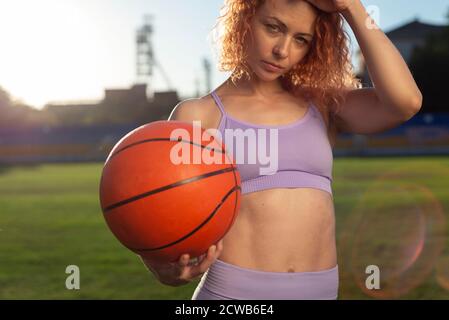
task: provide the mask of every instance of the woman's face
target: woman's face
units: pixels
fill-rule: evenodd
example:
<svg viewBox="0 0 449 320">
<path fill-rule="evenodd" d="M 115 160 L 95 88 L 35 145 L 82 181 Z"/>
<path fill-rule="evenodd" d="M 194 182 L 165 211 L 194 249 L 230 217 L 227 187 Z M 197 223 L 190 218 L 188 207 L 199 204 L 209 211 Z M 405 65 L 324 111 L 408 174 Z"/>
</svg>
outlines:
<svg viewBox="0 0 449 320">
<path fill-rule="evenodd" d="M 300 62 L 310 49 L 310 45 L 313 37 L 315 22 L 317 15 L 316 9 L 306 1 L 298 0 L 294 1 L 290 0 L 266 0 L 264 4 L 260 7 L 250 23 L 252 34 L 247 38 L 251 40 L 246 42 L 247 62 L 253 72 L 258 75 L 260 79 L 272 80 L 286 73 L 299 62 Z M 270 69 L 263 61 L 279 65 L 283 69 Z"/>
</svg>

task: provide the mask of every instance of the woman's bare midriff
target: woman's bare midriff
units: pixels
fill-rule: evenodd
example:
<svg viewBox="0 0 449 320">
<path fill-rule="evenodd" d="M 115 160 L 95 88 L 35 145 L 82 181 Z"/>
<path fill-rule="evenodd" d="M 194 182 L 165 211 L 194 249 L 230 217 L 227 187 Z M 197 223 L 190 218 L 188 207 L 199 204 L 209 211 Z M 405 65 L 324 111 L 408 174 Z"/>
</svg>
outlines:
<svg viewBox="0 0 449 320">
<path fill-rule="evenodd" d="M 223 239 L 223 251 L 218 259 L 241 267 L 272 272 L 302 272 L 326 270 L 335 267 L 337 263 L 335 236 L 335 220 L 332 196 L 326 192 L 318 189 L 308 188 L 278 188 L 259 191 L 242 195 L 241 206 L 237 217 L 232 227 Z"/>
<path fill-rule="evenodd" d="M 303 187 L 304 188 L 276 188 L 263 190 L 242 195 L 240 209 L 233 225 L 223 239 L 223 251 L 218 259 L 225 262 L 245 268 L 271 272 L 305 272 L 326 270 L 335 267 L 337 263 L 334 205 L 332 195 L 320 189 Z M 297 102 L 290 96 L 286 96 L 284 100 L 277 98 L 275 115 L 279 118 L 286 119 L 296 119 L 305 114 L 305 108 L 298 107 L 306 105 L 304 101 Z M 216 90 L 225 106 L 233 110 L 234 116 L 254 123 L 237 104 L 233 103 L 232 94 L 220 87 Z M 217 128 L 221 115 L 210 95 L 201 99 L 213 113 L 204 128 Z M 245 101 L 241 105 L 254 107 L 256 103 Z M 267 112 L 267 123 L 274 117 L 273 113 Z M 271 109 L 261 105 L 260 109 Z M 222 98 L 227 95 L 228 99 Z M 283 120 L 287 123 L 292 121 Z"/>
</svg>

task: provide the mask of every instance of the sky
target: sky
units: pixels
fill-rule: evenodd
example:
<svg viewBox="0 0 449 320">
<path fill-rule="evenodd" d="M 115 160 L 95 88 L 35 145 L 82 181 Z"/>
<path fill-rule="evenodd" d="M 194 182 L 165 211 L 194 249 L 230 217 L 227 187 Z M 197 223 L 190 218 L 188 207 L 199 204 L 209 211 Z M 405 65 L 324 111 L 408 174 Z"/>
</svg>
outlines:
<svg viewBox="0 0 449 320">
<path fill-rule="evenodd" d="M 197 90 L 196 81 L 199 81 L 201 95 L 206 93 L 203 59 L 209 59 L 212 67 L 212 89 L 221 84 L 231 74 L 217 70 L 217 54 L 212 44 L 211 33 L 225 0 L 14 0 L 0 0 L 0 86 L 11 94 L 12 98 L 36 108 L 41 108 L 47 103 L 58 102 L 97 101 L 103 98 L 105 89 L 128 88 L 137 82 L 135 32 L 143 24 L 145 15 L 153 15 L 154 33 L 152 39 L 155 58 L 162 67 L 170 82 L 181 98 L 195 97 Z M 446 24 L 448 20 L 449 0 L 414 1 L 404 0 L 361 0 L 365 7 L 378 9 L 378 25 L 385 32 L 418 18 L 423 23 Z M 156 67 L 150 85 L 153 91 L 164 91 L 170 89 L 160 70 Z M 353 54 L 358 47 L 354 34 L 350 31 Z"/>
</svg>

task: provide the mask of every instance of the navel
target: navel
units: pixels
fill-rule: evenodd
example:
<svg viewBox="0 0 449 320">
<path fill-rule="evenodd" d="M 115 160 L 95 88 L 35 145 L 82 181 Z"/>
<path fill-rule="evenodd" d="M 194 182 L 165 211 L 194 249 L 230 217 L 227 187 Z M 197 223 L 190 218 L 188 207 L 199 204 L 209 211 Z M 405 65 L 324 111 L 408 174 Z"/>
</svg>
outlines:
<svg viewBox="0 0 449 320">
<path fill-rule="evenodd" d="M 289 267 L 288 270 L 289 273 L 293 273 L 294 272 L 294 268 L 293 267 Z"/>
</svg>

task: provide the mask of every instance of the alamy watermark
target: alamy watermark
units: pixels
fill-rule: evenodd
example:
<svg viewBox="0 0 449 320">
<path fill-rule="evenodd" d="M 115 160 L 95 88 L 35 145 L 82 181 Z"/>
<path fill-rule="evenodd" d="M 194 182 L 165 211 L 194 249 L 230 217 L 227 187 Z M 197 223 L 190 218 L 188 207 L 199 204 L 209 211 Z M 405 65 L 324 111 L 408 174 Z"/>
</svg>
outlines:
<svg viewBox="0 0 449 320">
<path fill-rule="evenodd" d="M 370 5 L 366 7 L 366 12 L 367 12 L 369 16 L 366 20 L 365 23 L 366 27 L 370 30 L 376 30 L 380 28 L 380 8 L 374 5 Z"/>
<path fill-rule="evenodd" d="M 65 273 L 70 275 L 66 278 L 65 285 L 68 290 L 79 290 L 80 288 L 80 270 L 78 266 L 76 265 L 70 265 L 66 267 Z"/>
<path fill-rule="evenodd" d="M 366 278 L 365 283 L 365 285 L 367 289 L 372 290 L 379 290 L 380 288 L 380 270 L 378 266 L 376 265 L 368 265 L 365 270 L 365 273 L 370 275 Z"/>
<path fill-rule="evenodd" d="M 262 128 L 255 129 L 249 128 L 245 130 L 239 129 L 225 129 L 225 140 L 218 129 L 208 129 L 201 135 L 201 121 L 193 121 L 193 138 L 188 131 L 182 128 L 175 129 L 171 132 L 170 139 L 174 141 L 178 140 L 179 142 L 173 146 L 170 152 L 170 159 L 173 164 L 198 164 L 202 163 L 209 164 L 214 164 L 231 163 L 231 158 L 234 158 L 236 164 L 260 164 L 259 173 L 263 175 L 275 174 L 278 169 L 279 158 L 279 138 L 278 129 L 272 128 L 268 129 Z M 221 153 L 213 151 L 217 148 L 217 142 L 220 149 L 223 150 L 221 141 L 226 141 L 226 150 L 230 157 L 223 157 Z M 206 146 L 203 148 L 194 148 L 192 156 L 190 144 L 182 141 L 188 141 L 198 145 Z M 212 134 L 216 139 L 209 141 Z"/>
</svg>

